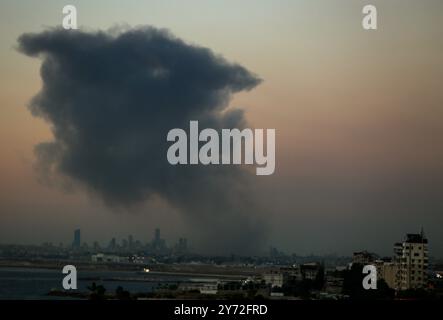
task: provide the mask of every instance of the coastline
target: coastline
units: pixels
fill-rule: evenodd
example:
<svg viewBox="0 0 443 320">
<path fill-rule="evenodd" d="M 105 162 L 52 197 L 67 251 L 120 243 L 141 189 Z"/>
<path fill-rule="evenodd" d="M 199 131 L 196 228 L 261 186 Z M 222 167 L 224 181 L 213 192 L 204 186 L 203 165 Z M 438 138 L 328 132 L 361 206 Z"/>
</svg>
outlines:
<svg viewBox="0 0 443 320">
<path fill-rule="evenodd" d="M 66 265 L 75 265 L 78 271 L 90 271 L 105 272 L 109 271 L 130 272 L 138 272 L 142 273 L 144 267 L 149 267 L 150 271 L 145 274 L 153 275 L 176 276 L 206 278 L 234 279 L 239 280 L 258 275 L 260 272 L 255 268 L 247 267 L 225 266 L 221 266 L 193 264 L 163 264 L 149 265 L 113 263 L 95 263 L 83 261 L 61 260 L 34 260 L 4 259 L 0 261 L 0 268 L 24 268 L 37 269 L 60 270 Z"/>
</svg>

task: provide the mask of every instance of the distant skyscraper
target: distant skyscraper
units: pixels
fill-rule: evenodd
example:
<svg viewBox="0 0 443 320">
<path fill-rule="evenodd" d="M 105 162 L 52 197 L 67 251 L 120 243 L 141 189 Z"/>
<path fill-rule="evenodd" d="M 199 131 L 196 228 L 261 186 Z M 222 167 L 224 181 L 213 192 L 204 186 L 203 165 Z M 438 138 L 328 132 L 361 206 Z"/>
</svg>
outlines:
<svg viewBox="0 0 443 320">
<path fill-rule="evenodd" d="M 154 238 L 152 242 L 152 249 L 153 249 L 158 252 L 163 252 L 166 248 L 165 242 L 162 238 L 161 240 L 160 230 L 161 229 L 157 228 L 155 230 Z"/>
<path fill-rule="evenodd" d="M 99 251 L 100 249 L 100 244 L 96 241 L 94 241 L 93 246 L 93 248 L 95 251 Z"/>
<path fill-rule="evenodd" d="M 113 250 L 117 249 L 116 248 L 116 239 L 114 238 L 112 238 L 108 246 L 108 249 Z"/>
<path fill-rule="evenodd" d="M 132 249 L 134 246 L 134 242 L 133 237 L 134 236 L 130 235 L 128 237 L 128 243 L 129 249 Z"/>
<path fill-rule="evenodd" d="M 79 248 L 81 245 L 81 238 L 80 229 L 76 229 L 74 232 L 74 238 L 72 246 L 76 248 Z"/>
</svg>

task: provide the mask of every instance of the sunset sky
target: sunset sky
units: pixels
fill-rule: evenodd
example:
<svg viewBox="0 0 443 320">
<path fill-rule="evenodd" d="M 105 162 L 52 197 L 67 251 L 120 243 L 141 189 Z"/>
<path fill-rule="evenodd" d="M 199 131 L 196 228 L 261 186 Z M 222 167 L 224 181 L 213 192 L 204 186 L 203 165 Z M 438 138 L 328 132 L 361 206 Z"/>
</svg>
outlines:
<svg viewBox="0 0 443 320">
<path fill-rule="evenodd" d="M 267 225 L 263 243 L 275 246 L 289 253 L 310 254 L 335 253 L 349 255 L 352 251 L 365 249 L 385 255 L 391 254 L 393 243 L 401 240 L 405 233 L 419 232 L 422 226 L 429 239 L 431 256 L 443 257 L 443 90 L 443 32 L 442 23 L 443 4 L 442 0 L 424 0 L 358 1 L 348 0 L 204 1 L 139 1 L 68 1 L 77 7 L 79 28 L 83 31 L 106 30 L 117 25 L 135 27 L 143 24 L 167 29 L 186 43 L 208 48 L 231 62 L 237 63 L 264 80 L 253 89 L 235 94 L 228 106 L 244 109 L 249 127 L 276 129 L 276 169 L 273 176 L 253 176 L 253 188 L 243 191 L 252 193 L 253 200 L 264 212 L 248 212 L 249 217 L 260 215 L 260 222 Z M 51 124 L 31 114 L 27 106 L 41 88 L 40 68 L 42 59 L 29 57 L 17 51 L 19 36 L 29 32 L 36 33 L 61 24 L 64 1 L 22 1 L 0 0 L 0 243 L 40 243 L 45 241 L 71 243 L 74 229 L 81 228 L 83 241 L 107 244 L 111 237 L 123 238 L 130 234 L 144 242 L 151 240 L 155 228 L 159 226 L 170 245 L 184 235 L 198 249 L 197 232 L 186 220 L 185 216 L 163 199 L 155 197 L 132 208 L 110 207 L 97 195 L 86 188 L 71 185 L 69 178 L 50 183 L 36 171 L 34 147 L 40 143 L 52 140 Z M 378 31 L 364 31 L 361 26 L 363 6 L 370 3 L 378 8 Z"/>
</svg>

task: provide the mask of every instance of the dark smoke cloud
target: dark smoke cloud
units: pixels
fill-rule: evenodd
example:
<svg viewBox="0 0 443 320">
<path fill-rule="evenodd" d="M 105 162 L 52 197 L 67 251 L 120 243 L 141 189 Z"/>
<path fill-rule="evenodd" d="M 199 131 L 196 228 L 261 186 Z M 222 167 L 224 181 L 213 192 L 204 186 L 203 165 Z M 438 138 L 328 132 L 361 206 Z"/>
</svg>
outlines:
<svg viewBox="0 0 443 320">
<path fill-rule="evenodd" d="M 40 166 L 47 173 L 66 176 L 102 197 L 109 205 L 128 207 L 146 200 L 152 195 L 159 195 L 185 214 L 187 222 L 206 245 L 203 249 L 214 252 L 243 252 L 256 250 L 261 244 L 265 230 L 248 191 L 251 178 L 249 173 L 236 166 L 172 166 L 167 162 L 166 153 L 169 145 L 166 141 L 167 132 L 173 128 L 188 128 L 190 120 L 199 120 L 201 127 L 223 128 L 244 127 L 245 119 L 241 110 L 225 110 L 232 94 L 253 88 L 261 81 L 242 66 L 228 62 L 208 49 L 188 44 L 164 30 L 147 27 L 118 32 L 89 32 L 55 29 L 36 34 L 24 34 L 19 39 L 19 50 L 29 56 L 43 57 L 41 72 L 43 87 L 30 104 L 31 113 L 47 120 L 52 126 L 54 141 L 39 144 L 35 149 Z"/>
</svg>

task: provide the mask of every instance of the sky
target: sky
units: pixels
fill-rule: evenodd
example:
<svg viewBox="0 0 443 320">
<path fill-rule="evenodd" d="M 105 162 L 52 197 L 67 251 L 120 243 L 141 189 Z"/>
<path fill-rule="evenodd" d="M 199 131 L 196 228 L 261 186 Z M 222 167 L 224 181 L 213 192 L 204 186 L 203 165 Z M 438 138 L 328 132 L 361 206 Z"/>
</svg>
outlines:
<svg viewBox="0 0 443 320">
<path fill-rule="evenodd" d="M 362 9 L 369 1 L 236 1 L 216 1 L 71 1 L 77 8 L 80 31 L 88 33 L 113 27 L 130 28 L 147 25 L 167 29 L 176 37 L 185 41 L 187 49 L 205 47 L 262 80 L 249 89 L 235 90 L 227 99 L 226 111 L 241 109 L 244 113 L 241 118 L 252 128 L 276 128 L 276 170 L 272 176 L 253 176 L 244 184 L 239 184 L 237 178 L 222 186 L 229 190 L 239 188 L 245 197 L 238 215 L 230 213 L 227 226 L 215 232 L 211 243 L 216 248 L 217 238 L 228 238 L 249 223 L 261 225 L 243 233 L 254 233 L 265 251 L 270 244 L 290 253 L 305 254 L 335 253 L 349 255 L 353 251 L 366 249 L 384 255 L 391 255 L 393 243 L 401 240 L 405 233 L 419 232 L 422 226 L 429 239 L 431 255 L 443 257 L 443 201 L 443 118 L 441 80 L 443 74 L 441 13 L 443 5 L 442 1 L 370 1 L 378 10 L 378 31 L 366 31 L 361 28 Z M 41 90 L 42 80 L 40 74 L 41 58 L 30 57 L 18 50 L 18 38 L 25 33 L 36 33 L 61 25 L 63 1 L 10 1 L 0 0 L 0 243 L 40 243 L 44 241 L 71 243 L 74 229 L 81 227 L 84 241 L 107 243 L 111 237 L 123 238 L 130 234 L 143 241 L 152 239 L 155 227 L 160 227 L 170 244 L 183 235 L 198 249 L 206 235 L 201 230 L 215 228 L 218 220 L 212 216 L 197 215 L 197 219 L 182 212 L 191 209 L 195 202 L 205 203 L 204 198 L 213 196 L 211 189 L 200 198 L 196 192 L 188 195 L 191 206 L 158 188 L 148 199 L 126 206 L 110 204 L 103 189 L 91 188 L 90 177 L 70 172 L 54 182 L 42 177 L 35 149 L 41 143 L 52 141 L 58 124 L 33 115 L 30 110 L 31 99 Z M 125 65 L 125 58 L 116 56 L 112 63 Z M 247 240 L 235 238 L 241 248 Z M 221 61 L 211 61 L 208 65 L 215 68 Z M 209 174 L 211 184 L 215 180 L 216 173 Z M 78 66 L 82 70 L 91 70 L 92 66 Z M 224 124 L 218 117 L 211 120 Z M 200 177 L 192 184 L 198 186 Z"/>
</svg>

